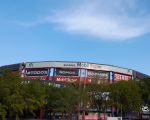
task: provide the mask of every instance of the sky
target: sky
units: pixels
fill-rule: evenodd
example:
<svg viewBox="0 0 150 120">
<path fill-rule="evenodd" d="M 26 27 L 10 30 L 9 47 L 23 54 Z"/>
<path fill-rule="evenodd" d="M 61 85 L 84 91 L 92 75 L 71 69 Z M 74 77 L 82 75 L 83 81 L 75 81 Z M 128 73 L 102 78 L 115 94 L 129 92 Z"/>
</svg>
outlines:
<svg viewBox="0 0 150 120">
<path fill-rule="evenodd" d="M 146 74 L 150 75 L 150 6 L 150 0 L 0 0 L 0 66 L 5 65 L 23 62 L 44 61 L 76 61 L 89 62 L 103 64 L 107 64 L 133 69 L 142 72 Z"/>
</svg>

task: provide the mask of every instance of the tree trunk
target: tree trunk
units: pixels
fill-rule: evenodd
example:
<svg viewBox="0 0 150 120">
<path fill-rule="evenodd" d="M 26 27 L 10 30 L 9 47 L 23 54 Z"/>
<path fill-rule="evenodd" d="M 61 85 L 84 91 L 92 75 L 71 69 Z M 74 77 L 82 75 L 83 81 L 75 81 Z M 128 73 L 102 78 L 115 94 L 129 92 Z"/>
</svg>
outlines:
<svg viewBox="0 0 150 120">
<path fill-rule="evenodd" d="M 55 112 L 53 112 L 52 119 L 53 120 L 55 120 Z"/>
<path fill-rule="evenodd" d="M 16 120 L 19 120 L 19 116 L 17 114 L 16 116 Z"/>
<path fill-rule="evenodd" d="M 40 112 L 40 120 L 44 119 L 43 118 L 43 112 L 41 107 Z"/>
<path fill-rule="evenodd" d="M 72 115 L 69 111 L 68 116 L 68 120 L 71 120 Z"/>
<path fill-rule="evenodd" d="M 78 109 L 77 116 L 77 120 L 80 120 L 80 111 Z"/>
<path fill-rule="evenodd" d="M 85 120 L 85 111 L 83 111 L 82 116 L 82 120 Z"/>
<path fill-rule="evenodd" d="M 64 113 L 62 111 L 62 120 L 64 120 Z"/>
</svg>

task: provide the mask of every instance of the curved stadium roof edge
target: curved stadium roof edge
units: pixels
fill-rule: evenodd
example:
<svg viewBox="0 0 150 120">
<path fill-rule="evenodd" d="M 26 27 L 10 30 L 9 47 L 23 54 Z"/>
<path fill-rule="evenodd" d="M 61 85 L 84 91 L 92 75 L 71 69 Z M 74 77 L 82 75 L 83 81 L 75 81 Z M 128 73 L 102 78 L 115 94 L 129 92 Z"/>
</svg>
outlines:
<svg viewBox="0 0 150 120">
<path fill-rule="evenodd" d="M 143 73 L 139 72 L 135 70 L 126 68 L 113 65 L 107 64 L 103 64 L 87 62 L 79 61 L 33 61 L 29 62 L 24 62 L 13 64 L 8 65 L 0 66 L 0 72 L 5 69 L 9 69 L 13 71 L 23 70 L 21 69 L 25 67 L 21 66 L 24 64 L 26 65 L 25 68 L 40 68 L 44 67 L 48 68 L 52 67 L 57 68 L 61 67 L 64 68 L 75 68 L 91 70 L 95 70 L 104 71 L 113 72 L 113 74 L 116 73 L 116 74 L 119 73 L 120 75 L 119 77 L 123 76 L 123 74 L 125 75 L 129 75 L 134 76 L 132 77 L 136 79 L 140 78 L 139 79 L 141 78 L 150 77 L 150 76 Z M 30 63 L 32 63 L 31 65 L 30 67 Z M 66 66 L 65 64 L 66 62 Z"/>
<path fill-rule="evenodd" d="M 121 67 L 116 65 L 106 64 L 94 63 L 90 62 L 78 61 L 35 61 L 33 62 L 22 62 L 25 63 L 34 63 L 47 62 L 68 62 L 72 63 L 70 62 L 75 63 L 79 63 L 77 62 L 82 63 L 86 63 L 100 65 L 105 65 L 114 67 L 126 69 L 130 70 L 134 70 L 129 68 L 123 67 Z"/>
</svg>

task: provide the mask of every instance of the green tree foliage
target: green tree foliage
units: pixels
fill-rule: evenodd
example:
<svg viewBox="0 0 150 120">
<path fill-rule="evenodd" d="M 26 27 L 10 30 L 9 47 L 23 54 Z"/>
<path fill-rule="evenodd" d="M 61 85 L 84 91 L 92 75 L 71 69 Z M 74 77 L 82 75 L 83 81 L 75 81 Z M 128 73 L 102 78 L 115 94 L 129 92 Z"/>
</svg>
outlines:
<svg viewBox="0 0 150 120">
<path fill-rule="evenodd" d="M 39 109 L 45 105 L 46 104 L 45 101 L 46 96 L 45 92 L 45 88 L 41 83 L 37 81 L 33 81 L 29 83 L 28 83 L 21 79 L 22 78 L 18 75 L 6 70 L 7 71 L 4 71 L 0 77 L 0 90 L 1 88 L 0 95 L 0 116 L 5 119 L 6 113 L 8 118 L 15 119 L 13 118 L 19 119 L 19 117 L 21 114 L 22 116 L 24 111 L 29 111 L 33 113 L 33 111 Z"/>
<path fill-rule="evenodd" d="M 61 99 L 59 100 L 61 100 L 63 104 L 62 104 L 64 108 L 65 111 L 68 112 L 75 112 L 75 111 L 77 108 L 79 94 L 77 90 L 73 84 L 70 84 L 66 86 L 67 87 L 62 88 L 60 92 L 61 92 Z"/>
<path fill-rule="evenodd" d="M 80 108 L 84 110 L 85 108 L 86 110 L 87 104 L 88 104 L 90 99 L 89 98 L 89 94 L 88 96 L 89 92 L 89 88 L 84 84 L 78 84 L 80 85 L 76 85 L 76 89 L 78 93 L 78 98 L 77 96 L 78 100 L 78 101 Z"/>
<path fill-rule="evenodd" d="M 52 111 L 55 111 L 65 113 L 63 112 L 68 113 L 74 113 L 78 111 L 80 106 L 81 107 L 84 108 L 84 105 L 85 107 L 87 102 L 88 96 L 88 94 L 85 86 L 85 89 L 83 84 L 78 85 L 80 84 L 68 84 L 63 87 L 59 88 L 52 86 L 50 87 L 49 91 L 48 100 L 47 98 L 48 102 L 49 109 L 50 107 Z"/>
<path fill-rule="evenodd" d="M 88 105 L 90 101 L 89 91 L 89 87 L 82 83 L 78 83 L 80 84 L 71 84 L 74 86 L 72 86 L 74 90 L 76 96 L 74 97 L 75 101 L 76 105 L 75 103 L 76 109 L 75 109 L 78 113 L 79 116 L 79 112 L 82 111 L 84 115 L 86 113 L 84 112 L 88 109 Z"/>
<path fill-rule="evenodd" d="M 99 83 L 101 84 L 95 84 L 95 83 L 93 84 L 89 84 L 88 86 L 90 93 L 90 98 L 91 104 L 90 102 L 91 107 L 95 109 L 95 108 L 100 111 L 105 112 L 106 110 L 106 108 L 110 107 L 110 102 L 109 104 L 110 100 L 108 99 L 109 93 L 109 84 L 104 82 Z"/>
<path fill-rule="evenodd" d="M 6 110 L 6 106 L 1 103 L 0 104 L 0 115 L 2 120 L 5 120 L 6 114 L 7 114 Z"/>
<path fill-rule="evenodd" d="M 111 89 L 110 96 L 109 96 L 112 101 L 112 105 L 117 107 L 120 111 L 121 113 L 122 111 L 125 112 L 140 111 L 141 103 L 141 97 L 139 92 L 139 88 L 136 83 L 135 81 L 120 81 L 110 85 Z"/>
<path fill-rule="evenodd" d="M 22 79 L 19 75 L 11 73 L 10 71 L 4 71 L 0 77 L 0 117 L 4 120 L 6 116 L 12 119 L 19 119 L 19 117 L 25 113 L 33 113 L 41 109 L 45 109 L 45 107 L 53 112 L 57 111 L 64 113 L 71 113 L 76 112 L 82 110 L 84 111 L 89 108 L 96 108 L 104 113 L 108 107 L 113 106 L 117 107 L 119 111 L 127 112 L 134 111 L 139 111 L 141 107 L 141 97 L 140 92 L 142 95 L 143 103 L 150 106 L 150 80 L 149 78 L 141 80 L 138 84 L 134 81 L 122 81 L 111 84 L 106 83 L 108 82 L 102 81 L 98 82 L 99 84 L 96 82 L 100 80 L 96 78 L 94 82 L 88 85 L 82 84 L 83 83 L 75 84 L 67 84 L 63 87 L 57 87 L 52 85 L 44 84 L 37 80 L 28 82 Z"/>
<path fill-rule="evenodd" d="M 28 83 L 24 82 L 22 87 L 24 91 L 23 90 L 23 94 L 25 105 L 26 103 L 25 110 L 28 112 L 30 112 L 34 114 L 34 111 L 40 109 L 41 109 L 47 104 L 46 101 L 46 86 L 40 83 L 40 81 L 36 80 L 35 81 L 31 81 Z"/>
<path fill-rule="evenodd" d="M 150 109 L 150 78 L 144 78 L 140 80 L 138 84 L 140 88 L 140 92 L 142 96 L 143 101 L 143 105 L 147 105 Z"/>
<path fill-rule="evenodd" d="M 17 75 L 15 75 L 9 71 L 5 71 L 0 78 L 0 89 L 1 89 L 0 93 L 1 103 L 3 107 L 1 108 L 6 108 L 2 110 L 5 111 L 7 111 L 10 118 L 11 117 L 16 117 L 14 118 L 18 119 L 19 114 L 23 113 L 23 111 L 25 104 L 23 100 L 22 90 L 22 86 L 21 82 L 22 82 L 19 76 Z"/>
</svg>

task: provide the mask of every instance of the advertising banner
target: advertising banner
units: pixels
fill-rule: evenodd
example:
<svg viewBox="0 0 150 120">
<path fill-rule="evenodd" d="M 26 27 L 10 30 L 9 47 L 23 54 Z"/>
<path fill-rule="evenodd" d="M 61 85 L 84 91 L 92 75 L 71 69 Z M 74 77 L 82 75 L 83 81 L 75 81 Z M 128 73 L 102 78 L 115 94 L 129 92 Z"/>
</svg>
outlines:
<svg viewBox="0 0 150 120">
<path fill-rule="evenodd" d="M 132 72 L 134 72 L 130 69 L 119 67 L 110 65 L 100 64 L 91 63 L 83 62 L 75 62 L 59 61 L 49 61 L 45 62 L 29 62 L 25 63 L 26 68 L 45 68 L 43 67 L 47 68 L 45 67 L 50 68 L 77 68 L 86 69 L 95 70 L 108 71 L 117 72 L 115 73 L 119 72 L 117 73 L 121 72 L 120 73 L 132 75 Z"/>
<path fill-rule="evenodd" d="M 25 74 L 26 72 L 25 76 L 27 77 L 24 77 L 28 80 L 51 80 L 51 79 L 48 75 L 48 68 L 29 68 L 24 71 L 26 71 Z"/>
<path fill-rule="evenodd" d="M 130 75 L 126 75 L 118 73 L 114 73 L 114 81 L 125 80 L 132 80 L 132 76 Z"/>
<path fill-rule="evenodd" d="M 24 78 L 27 80 L 52 80 L 52 77 L 50 76 L 28 76 Z"/>
<path fill-rule="evenodd" d="M 51 61 L 47 62 L 27 62 L 26 64 L 26 68 L 34 68 L 47 67 L 58 67 L 71 68 L 77 68 L 78 67 L 77 63 L 78 64 L 77 62 L 59 62 L 55 61 L 57 62 Z"/>
<path fill-rule="evenodd" d="M 87 77 L 94 78 L 95 77 L 100 79 L 107 80 L 109 79 L 109 72 L 101 71 L 88 70 L 87 75 Z"/>
<path fill-rule="evenodd" d="M 99 84 L 103 81 L 104 83 L 104 81 L 108 81 L 109 79 L 109 72 L 104 71 L 100 71 L 88 70 L 87 72 L 87 76 L 86 83 L 89 83 L 94 82 L 98 84 Z"/>
<path fill-rule="evenodd" d="M 86 77 L 87 75 L 87 70 L 85 69 L 80 69 L 80 77 Z"/>
<path fill-rule="evenodd" d="M 79 69 L 74 69 L 60 68 L 56 68 L 56 76 L 78 76 L 79 72 Z"/>
<path fill-rule="evenodd" d="M 26 69 L 26 76 L 48 76 L 48 68 L 32 68 L 30 69 Z"/>
<path fill-rule="evenodd" d="M 55 76 L 54 79 L 56 82 L 66 83 L 70 83 L 79 82 L 80 81 L 80 77 L 71 77 L 59 76 Z"/>
</svg>

